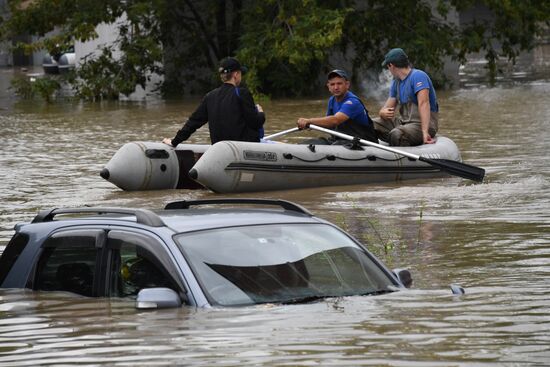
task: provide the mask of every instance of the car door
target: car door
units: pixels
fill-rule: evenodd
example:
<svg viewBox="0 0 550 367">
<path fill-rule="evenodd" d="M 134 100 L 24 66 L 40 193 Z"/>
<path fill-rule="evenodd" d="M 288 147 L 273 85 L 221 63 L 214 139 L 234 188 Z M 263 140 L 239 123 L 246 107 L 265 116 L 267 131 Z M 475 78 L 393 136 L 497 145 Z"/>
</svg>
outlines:
<svg viewBox="0 0 550 367">
<path fill-rule="evenodd" d="M 135 297 L 141 289 L 161 287 L 172 289 L 178 293 L 183 302 L 187 303 L 187 291 L 170 255 L 160 240 L 150 234 L 138 233 L 129 230 L 87 229 L 72 229 L 58 231 L 45 240 L 41 247 L 41 252 L 27 285 L 30 289 L 49 291 L 66 291 L 89 297 Z"/>
<path fill-rule="evenodd" d="M 36 263 L 27 287 L 35 290 L 54 291 L 66 291 L 90 297 L 103 295 L 100 289 L 101 281 L 101 258 L 106 236 L 105 230 L 99 229 L 75 229 L 59 231 L 53 234 L 42 244 L 40 256 Z"/>
<path fill-rule="evenodd" d="M 187 304 L 187 291 L 171 256 L 161 240 L 149 234 L 133 232 L 122 230 L 110 230 L 107 235 L 105 250 L 105 274 L 104 287 L 105 295 L 111 297 L 135 297 L 139 291 L 145 288 L 170 288 L 180 295 L 183 302 Z"/>
</svg>

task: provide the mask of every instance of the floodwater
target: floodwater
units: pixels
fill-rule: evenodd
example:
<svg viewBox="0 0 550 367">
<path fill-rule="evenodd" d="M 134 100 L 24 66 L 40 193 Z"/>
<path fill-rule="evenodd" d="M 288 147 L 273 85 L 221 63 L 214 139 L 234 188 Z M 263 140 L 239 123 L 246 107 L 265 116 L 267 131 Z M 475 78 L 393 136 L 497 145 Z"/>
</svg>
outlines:
<svg viewBox="0 0 550 367">
<path fill-rule="evenodd" d="M 455 140 L 466 162 L 486 169 L 487 177 L 481 185 L 456 177 L 396 183 L 269 192 L 228 196 L 277 198 L 295 201 L 323 218 L 333 221 L 361 240 L 391 268 L 410 268 L 415 282 L 411 290 L 380 296 L 343 298 L 302 305 L 204 309 L 189 308 L 145 312 L 135 310 L 131 301 L 78 298 L 62 294 L 38 293 L 22 290 L 0 290 L 0 366 L 78 365 L 305 366 L 550 366 L 550 128 L 550 81 L 532 81 L 518 85 L 439 92 L 441 110 L 441 133 Z M 198 100 L 168 102 L 83 104 L 16 101 L 1 87 L 0 104 L 0 248 L 11 238 L 14 223 L 31 220 L 38 210 L 54 207 L 99 206 L 129 206 L 158 208 L 173 200 L 219 197 L 207 191 L 172 190 L 149 192 L 124 192 L 99 177 L 99 171 L 121 145 L 132 140 L 159 140 L 173 135 Z M 324 114 L 325 99 L 272 101 L 262 104 L 268 116 L 266 135 L 292 127 L 298 117 Z M 452 296 L 449 285 L 455 283 L 467 289 L 464 296 Z M 203 128 L 192 137 L 191 142 L 207 142 L 207 129 Z M 370 111 L 377 111 L 382 101 L 371 97 L 365 102 Z M 295 143 L 308 134 L 295 133 L 280 140 Z"/>
</svg>

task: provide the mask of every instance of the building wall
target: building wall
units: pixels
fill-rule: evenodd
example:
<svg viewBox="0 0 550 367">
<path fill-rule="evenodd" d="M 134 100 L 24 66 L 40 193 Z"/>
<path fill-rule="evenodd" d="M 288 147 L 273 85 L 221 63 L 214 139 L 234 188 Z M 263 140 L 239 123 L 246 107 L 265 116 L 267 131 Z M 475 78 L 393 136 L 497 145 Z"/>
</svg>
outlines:
<svg viewBox="0 0 550 367">
<path fill-rule="evenodd" d="M 126 22 L 126 17 L 123 16 L 115 22 L 110 24 L 102 23 L 96 27 L 97 38 L 86 42 L 75 42 L 75 51 L 76 67 L 82 64 L 86 58 L 91 58 L 99 56 L 101 53 L 103 48 L 111 45 L 115 45 L 113 52 L 113 57 L 116 59 L 120 57 L 121 53 L 116 45 L 116 41 L 119 35 L 118 28 L 120 24 Z M 150 77 L 151 80 L 147 83 L 145 90 L 141 86 L 137 86 L 135 91 L 129 96 L 120 95 L 120 100 L 144 100 L 151 97 L 158 98 L 158 93 L 154 91 L 156 89 L 156 85 L 163 80 L 163 77 L 153 73 Z"/>
</svg>

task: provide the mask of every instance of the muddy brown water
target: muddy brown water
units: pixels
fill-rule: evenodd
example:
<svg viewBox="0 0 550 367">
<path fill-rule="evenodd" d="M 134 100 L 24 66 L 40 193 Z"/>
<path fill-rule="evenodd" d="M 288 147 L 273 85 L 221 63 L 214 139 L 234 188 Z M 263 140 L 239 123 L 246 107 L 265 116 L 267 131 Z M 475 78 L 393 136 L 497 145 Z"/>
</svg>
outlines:
<svg viewBox="0 0 550 367">
<path fill-rule="evenodd" d="M 314 365 L 469 366 L 550 366 L 550 136 L 550 82 L 536 81 L 502 87 L 466 89 L 439 93 L 441 109 L 441 133 L 455 140 L 466 162 L 487 169 L 486 180 L 480 185 L 455 177 L 371 185 L 332 187 L 223 196 L 278 198 L 297 202 L 321 217 L 333 221 L 361 240 L 390 267 L 407 267 L 413 272 L 414 289 L 383 296 L 342 298 L 301 305 L 206 309 L 188 308 L 147 312 L 137 311 L 129 301 L 79 298 L 69 295 L 0 289 L 0 366 L 79 365 L 308 366 Z M 0 247 L 8 243 L 14 223 L 31 220 L 39 209 L 87 205 L 148 207 L 157 208 L 172 200 L 219 197 L 207 191 L 170 190 L 145 192 L 125 192 L 102 180 L 97 173 L 123 143 L 134 140 L 156 140 L 173 135 L 198 100 L 167 102 L 82 104 L 62 103 L 48 106 L 38 102 L 18 102 L 6 94 L 0 96 Z M 324 114 L 325 99 L 272 101 L 263 104 L 268 116 L 267 134 L 293 127 L 297 117 Z M 453 296 L 448 286 L 454 282 L 466 288 L 465 296 Z M 192 137 L 191 142 L 208 141 L 205 127 Z M 383 101 L 369 97 L 366 105 L 375 112 Z M 305 134 L 292 134 L 281 139 L 290 143 L 303 139 Z"/>
</svg>

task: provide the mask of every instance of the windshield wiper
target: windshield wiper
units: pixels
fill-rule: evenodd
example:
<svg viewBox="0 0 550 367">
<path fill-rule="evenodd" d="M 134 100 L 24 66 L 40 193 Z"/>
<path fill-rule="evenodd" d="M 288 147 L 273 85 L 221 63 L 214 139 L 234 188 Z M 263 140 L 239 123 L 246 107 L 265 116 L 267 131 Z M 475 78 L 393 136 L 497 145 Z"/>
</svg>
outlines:
<svg viewBox="0 0 550 367">
<path fill-rule="evenodd" d="M 378 290 L 370 291 L 365 293 L 359 294 L 362 296 L 379 295 L 384 294 L 391 293 L 395 292 L 395 290 L 389 289 L 380 289 Z"/>
<path fill-rule="evenodd" d="M 292 298 L 281 302 L 281 304 L 292 304 L 309 303 L 321 300 L 328 298 L 340 297 L 355 296 L 366 296 L 386 294 L 395 292 L 397 290 L 387 289 L 381 289 L 358 294 L 331 295 L 312 295 Z"/>
<path fill-rule="evenodd" d="M 309 296 L 299 297 L 293 298 L 283 301 L 281 301 L 281 304 L 292 304 L 309 303 L 331 297 L 332 296 L 326 295 L 311 295 Z"/>
</svg>

